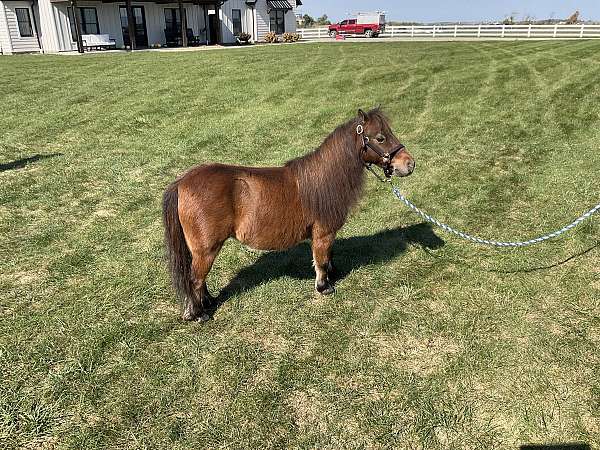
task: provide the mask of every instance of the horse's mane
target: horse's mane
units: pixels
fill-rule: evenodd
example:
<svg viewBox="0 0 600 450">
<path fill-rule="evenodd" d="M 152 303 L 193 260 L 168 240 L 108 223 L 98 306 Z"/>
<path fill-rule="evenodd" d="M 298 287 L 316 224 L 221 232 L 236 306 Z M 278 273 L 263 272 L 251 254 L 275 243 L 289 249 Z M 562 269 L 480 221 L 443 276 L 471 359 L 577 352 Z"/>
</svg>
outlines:
<svg viewBox="0 0 600 450">
<path fill-rule="evenodd" d="M 328 229 L 337 230 L 343 225 L 351 209 L 357 202 L 362 192 L 364 181 L 364 167 L 359 151 L 360 142 L 355 130 L 358 122 L 355 118 L 336 128 L 315 151 L 287 162 L 286 166 L 292 170 L 296 177 L 302 206 L 307 219 L 312 223 L 316 221 Z M 370 120 L 375 117 L 387 124 L 387 118 L 376 108 L 367 114 Z"/>
</svg>

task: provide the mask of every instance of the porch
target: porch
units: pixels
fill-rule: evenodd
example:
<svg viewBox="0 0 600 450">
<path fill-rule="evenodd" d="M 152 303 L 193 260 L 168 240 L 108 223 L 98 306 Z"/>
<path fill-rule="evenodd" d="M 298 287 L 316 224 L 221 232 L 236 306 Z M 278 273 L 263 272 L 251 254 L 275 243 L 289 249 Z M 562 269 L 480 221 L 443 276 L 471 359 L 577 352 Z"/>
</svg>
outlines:
<svg viewBox="0 0 600 450">
<path fill-rule="evenodd" d="M 66 50 L 76 50 L 82 54 L 86 49 L 85 36 L 105 34 L 115 41 L 116 48 L 132 50 L 152 48 L 196 46 L 222 44 L 221 33 L 220 8 L 224 1 L 180 0 L 176 2 L 165 0 L 142 1 L 122 0 L 85 1 L 71 0 L 67 2 L 54 3 L 60 21 L 65 22 L 57 28 L 62 35 Z"/>
</svg>

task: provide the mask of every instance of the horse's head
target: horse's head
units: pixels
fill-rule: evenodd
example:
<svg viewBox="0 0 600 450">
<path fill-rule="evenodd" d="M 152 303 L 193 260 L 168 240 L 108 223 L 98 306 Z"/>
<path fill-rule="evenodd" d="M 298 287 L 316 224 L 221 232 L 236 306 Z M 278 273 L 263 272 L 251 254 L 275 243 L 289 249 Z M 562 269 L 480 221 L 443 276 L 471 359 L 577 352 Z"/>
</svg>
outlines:
<svg viewBox="0 0 600 450">
<path fill-rule="evenodd" d="M 359 109 L 356 133 L 361 136 L 363 141 L 362 158 L 365 164 L 374 164 L 382 168 L 385 174 L 388 178 L 394 175 L 401 177 L 409 176 L 414 171 L 415 165 L 415 161 L 391 130 L 387 119 L 378 108 L 366 113 Z"/>
</svg>

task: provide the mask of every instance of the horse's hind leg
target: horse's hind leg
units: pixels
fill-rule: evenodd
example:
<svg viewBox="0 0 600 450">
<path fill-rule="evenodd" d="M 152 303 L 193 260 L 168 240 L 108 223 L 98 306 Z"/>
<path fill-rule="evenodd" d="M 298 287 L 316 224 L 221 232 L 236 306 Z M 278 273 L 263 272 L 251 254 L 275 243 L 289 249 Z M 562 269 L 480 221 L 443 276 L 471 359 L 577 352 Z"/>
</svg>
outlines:
<svg viewBox="0 0 600 450">
<path fill-rule="evenodd" d="M 188 321 L 197 320 L 207 320 L 208 318 L 206 311 L 211 305 L 212 298 L 209 293 L 206 282 L 206 279 L 216 257 L 221 249 L 223 242 L 219 242 L 212 246 L 195 247 L 192 251 L 192 264 L 193 280 L 195 291 L 195 298 L 189 300 L 183 312 L 183 319 Z"/>
<path fill-rule="evenodd" d="M 328 275 L 328 272 L 333 271 L 333 266 L 331 262 L 331 251 L 335 237 L 335 233 L 326 233 L 322 234 L 318 233 L 318 230 L 313 230 L 312 245 L 314 266 L 316 274 L 315 287 L 320 294 L 327 295 L 334 293 L 334 288 Z"/>
</svg>

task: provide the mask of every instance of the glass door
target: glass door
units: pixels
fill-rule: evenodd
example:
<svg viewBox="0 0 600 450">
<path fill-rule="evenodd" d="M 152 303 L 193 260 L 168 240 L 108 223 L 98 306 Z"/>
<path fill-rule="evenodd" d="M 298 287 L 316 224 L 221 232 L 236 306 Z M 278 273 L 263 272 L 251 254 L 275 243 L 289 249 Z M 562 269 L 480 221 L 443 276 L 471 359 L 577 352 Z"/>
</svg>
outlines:
<svg viewBox="0 0 600 450">
<path fill-rule="evenodd" d="M 148 40 L 146 26 L 144 6 L 132 6 L 135 28 L 135 40 L 137 48 L 148 46 Z M 127 8 L 124 6 L 120 6 L 120 14 L 123 38 L 124 44 L 129 47 L 131 43 L 129 35 L 129 30 L 127 12 Z"/>
</svg>

